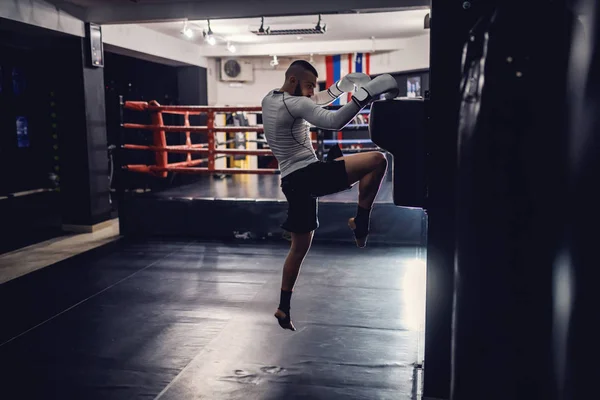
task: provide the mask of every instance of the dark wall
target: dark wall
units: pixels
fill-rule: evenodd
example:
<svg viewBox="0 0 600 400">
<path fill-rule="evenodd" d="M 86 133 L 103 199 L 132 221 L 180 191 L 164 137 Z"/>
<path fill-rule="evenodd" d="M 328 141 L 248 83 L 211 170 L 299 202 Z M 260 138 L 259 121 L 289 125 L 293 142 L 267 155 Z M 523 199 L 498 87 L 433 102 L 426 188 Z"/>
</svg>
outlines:
<svg viewBox="0 0 600 400">
<path fill-rule="evenodd" d="M 191 66 L 189 67 L 177 67 L 178 89 L 179 93 L 178 100 L 180 104 L 191 105 L 208 105 L 207 89 L 207 74 L 205 68 Z"/>
<path fill-rule="evenodd" d="M 56 89 L 56 80 L 52 71 L 43 61 L 48 50 L 57 44 L 59 37 L 42 35 L 36 31 L 14 31 L 15 25 L 1 21 L 0 26 L 0 110 L 0 132 L 0 167 L 4 172 L 0 178 L 0 193 L 8 193 L 50 187 L 49 174 L 53 172 L 54 164 L 52 147 L 54 141 L 51 130 L 51 115 L 56 111 L 51 108 L 51 92 Z M 22 135 L 17 135 L 18 127 Z"/>
<path fill-rule="evenodd" d="M 117 143 L 120 132 L 119 96 L 122 95 L 124 101 L 156 101 L 163 105 L 171 105 L 178 104 L 178 82 L 177 67 L 169 66 L 109 52 L 105 52 L 105 61 L 104 74 L 108 141 L 112 144 Z M 148 123 L 145 113 L 125 111 L 124 117 L 126 122 L 139 123 Z M 137 141 L 131 143 L 145 143 L 151 137 L 143 132 L 135 132 L 128 136 Z"/>
<path fill-rule="evenodd" d="M 73 225 L 92 225 L 109 219 L 111 212 L 109 199 L 108 168 L 103 72 L 101 68 L 88 68 L 84 50 L 85 46 L 85 39 L 66 35 L 43 53 L 43 59 L 56 59 L 62 61 L 44 66 L 51 88 L 50 92 L 56 115 L 53 122 L 50 126 L 51 134 L 56 137 L 59 156 L 59 172 L 62 214 L 64 224 Z"/>
<path fill-rule="evenodd" d="M 81 38 L 58 34 L 39 28 L 3 21 L 0 25 L 0 107 L 0 125 L 3 133 L 0 137 L 0 166 L 11 173 L 2 174 L 0 190 L 4 192 L 54 187 L 48 175 L 55 174 L 57 179 L 54 183 L 61 189 L 65 189 L 65 179 L 70 182 L 71 188 L 89 186 L 88 157 L 92 157 L 94 165 L 107 163 L 106 146 L 103 73 L 102 69 L 85 67 L 83 54 L 84 42 Z M 21 126 L 27 123 L 27 136 L 22 135 L 18 140 L 16 119 L 20 117 Z M 106 180 L 108 176 L 104 174 L 100 179 Z M 75 164 L 77 168 L 67 168 Z"/>
<path fill-rule="evenodd" d="M 105 68 L 89 68 L 87 64 L 84 39 L 0 18 L 0 144 L 0 167 L 6 173 L 0 174 L 0 196 L 33 189 L 55 189 L 46 195 L 34 196 L 26 201 L 26 212 L 10 212 L 19 209 L 20 200 L 0 201 L 0 211 L 7 236 L 17 236 L 16 229 L 26 236 L 32 232 L 50 228 L 60 231 L 61 224 L 93 225 L 110 217 L 108 144 L 117 144 L 120 127 L 118 95 L 123 95 L 125 100 L 156 100 L 163 104 L 206 104 L 206 69 L 193 67 L 178 68 L 109 53 L 105 53 Z M 131 152 L 128 162 L 150 164 L 154 162 L 154 156 L 147 152 Z M 151 143 L 151 136 L 146 132 L 128 132 L 128 143 Z M 125 115 L 127 122 L 149 123 L 147 114 L 130 112 Z M 166 124 L 181 124 L 181 117 L 165 117 Z M 136 180 L 149 180 L 147 176 L 136 175 L 133 186 L 138 187 Z M 180 139 L 176 134 L 169 143 L 180 143 Z M 185 97 L 179 100 L 180 86 Z M 168 180 L 160 180 L 159 185 L 169 184 Z M 26 220 L 25 214 L 33 217 Z"/>
<path fill-rule="evenodd" d="M 59 165 L 53 158 L 59 154 L 53 149 L 52 114 L 58 112 L 51 107 L 52 75 L 40 61 L 38 49 L 50 48 L 57 38 L 49 38 L 34 32 L 13 32 L 14 25 L 0 19 L 0 170 L 0 196 L 6 196 L 12 193 L 54 187 L 49 177 Z M 0 254 L 61 235 L 60 193 L 51 191 L 0 200 Z M 18 117 L 22 128 L 26 122 L 28 136 L 17 137 L 17 121 Z"/>
<path fill-rule="evenodd" d="M 208 105 L 207 92 L 207 76 L 206 69 L 191 66 L 189 67 L 181 67 L 177 68 L 178 86 L 178 103 L 182 105 Z M 192 126 L 205 126 L 208 120 L 204 114 L 199 116 L 190 116 L 189 121 Z M 192 134 L 192 142 L 203 141 L 207 137 L 203 134 Z M 180 137 L 181 144 L 185 143 L 185 134 L 181 132 Z M 181 155 L 182 160 L 185 159 L 185 155 Z"/>
<path fill-rule="evenodd" d="M 2 236 L 14 239 L 15 246 L 32 243 L 61 232 L 62 224 L 94 224 L 110 217 L 108 197 L 106 143 L 103 82 L 102 70 L 85 68 L 83 55 L 84 39 L 16 22 L 0 19 L 0 166 L 4 172 L 0 179 L 0 193 L 5 194 L 40 189 L 50 189 L 55 191 L 40 194 L 21 196 L 0 202 L 2 216 Z"/>
</svg>

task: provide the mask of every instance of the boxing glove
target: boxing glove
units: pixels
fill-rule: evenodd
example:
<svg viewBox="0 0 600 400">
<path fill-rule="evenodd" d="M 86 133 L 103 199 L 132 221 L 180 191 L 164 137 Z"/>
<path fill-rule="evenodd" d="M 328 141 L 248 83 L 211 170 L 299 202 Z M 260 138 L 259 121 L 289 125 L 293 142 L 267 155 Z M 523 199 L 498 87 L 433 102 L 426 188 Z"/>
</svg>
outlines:
<svg viewBox="0 0 600 400">
<path fill-rule="evenodd" d="M 338 89 L 345 93 L 352 92 L 368 83 L 372 80 L 369 75 L 362 73 L 351 73 L 346 75 L 339 81 L 337 85 Z"/>
<path fill-rule="evenodd" d="M 361 108 L 367 105 L 371 102 L 378 99 L 383 93 L 386 99 L 392 99 L 398 96 L 399 90 L 396 80 L 390 74 L 383 74 L 373 79 L 357 90 L 352 97 L 353 101 L 361 107 Z"/>
</svg>

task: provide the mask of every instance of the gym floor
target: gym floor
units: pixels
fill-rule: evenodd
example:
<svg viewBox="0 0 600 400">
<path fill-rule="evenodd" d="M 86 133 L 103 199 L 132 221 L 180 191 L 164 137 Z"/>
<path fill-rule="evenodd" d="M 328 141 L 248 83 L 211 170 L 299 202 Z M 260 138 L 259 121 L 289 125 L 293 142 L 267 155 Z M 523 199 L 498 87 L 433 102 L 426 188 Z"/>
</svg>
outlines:
<svg viewBox="0 0 600 400">
<path fill-rule="evenodd" d="M 298 332 L 282 331 L 272 315 L 278 303 L 281 266 L 287 252 L 287 243 L 230 243 L 148 240 L 133 242 L 122 239 L 4 283 L 0 287 L 1 328 L 0 333 L 0 362 L 2 366 L 2 397 L 8 399 L 58 398 L 67 399 L 192 399 L 359 399 L 414 399 L 419 390 L 417 360 L 422 360 L 425 272 L 423 249 L 404 247 L 373 247 L 361 250 L 347 245 L 315 245 L 307 257 L 292 302 L 292 313 Z"/>
</svg>

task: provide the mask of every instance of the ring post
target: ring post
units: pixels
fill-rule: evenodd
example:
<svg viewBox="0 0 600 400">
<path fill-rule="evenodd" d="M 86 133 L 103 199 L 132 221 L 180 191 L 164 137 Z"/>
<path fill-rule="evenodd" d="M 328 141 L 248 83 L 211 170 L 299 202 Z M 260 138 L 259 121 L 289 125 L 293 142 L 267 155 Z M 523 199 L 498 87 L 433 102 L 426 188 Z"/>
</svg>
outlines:
<svg viewBox="0 0 600 400">
<path fill-rule="evenodd" d="M 215 116 L 215 112 L 211 110 L 207 112 L 207 117 L 208 138 L 207 136 L 209 153 L 208 154 L 208 171 L 215 171 L 215 152 L 216 148 L 215 143 L 214 120 Z"/>
<path fill-rule="evenodd" d="M 190 135 L 190 131 L 185 131 L 186 137 L 186 146 L 191 147 L 192 147 L 192 144 Z M 188 127 L 190 126 L 189 117 L 189 112 L 186 112 L 184 116 L 184 126 Z M 187 155 L 187 159 L 186 159 L 188 163 L 192 161 L 191 153 L 188 152 Z"/>
<path fill-rule="evenodd" d="M 167 146 L 165 130 L 159 130 L 155 129 L 153 133 L 153 138 L 154 146 L 164 148 Z M 166 168 L 168 164 L 168 152 L 155 152 L 156 165 L 160 168 Z M 151 116 L 152 124 L 155 126 L 164 126 L 162 111 L 151 110 Z M 167 178 L 168 172 L 164 170 L 156 174 L 160 177 Z M 149 105 L 160 106 L 157 101 L 152 101 Z"/>
<path fill-rule="evenodd" d="M 125 198 L 125 183 L 124 179 L 125 175 L 122 166 L 126 164 L 123 162 L 125 150 L 123 146 L 125 142 L 124 137 L 124 106 L 123 95 L 119 95 L 119 133 L 117 136 L 117 143 L 113 154 L 114 174 L 115 189 L 117 202 L 117 212 L 119 223 L 119 232 L 123 233 L 124 231 L 123 215 L 122 211 L 124 206 Z"/>
</svg>

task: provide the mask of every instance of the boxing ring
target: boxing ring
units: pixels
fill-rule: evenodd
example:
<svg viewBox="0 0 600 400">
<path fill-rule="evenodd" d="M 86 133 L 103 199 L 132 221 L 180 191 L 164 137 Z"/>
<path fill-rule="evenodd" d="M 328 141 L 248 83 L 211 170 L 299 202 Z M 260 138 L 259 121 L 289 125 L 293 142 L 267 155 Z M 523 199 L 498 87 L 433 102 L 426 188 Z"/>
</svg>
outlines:
<svg viewBox="0 0 600 400">
<path fill-rule="evenodd" d="M 132 123 L 121 120 L 122 131 L 120 149 L 120 173 L 140 175 L 159 181 L 182 174 L 192 178 L 192 182 L 175 185 L 165 185 L 158 190 L 120 190 L 119 200 L 121 233 L 139 235 L 169 235 L 224 239 L 233 237 L 280 238 L 283 232 L 280 226 L 287 214 L 287 202 L 280 188 L 280 176 L 275 164 L 251 168 L 223 164 L 236 164 L 232 160 L 254 157 L 271 159 L 276 163 L 265 139 L 259 137 L 265 132 L 261 124 L 236 125 L 223 124 L 223 115 L 260 115 L 262 107 L 161 106 L 158 102 L 121 101 L 122 109 L 145 115 L 149 123 Z M 378 195 L 372 217 L 372 226 L 379 226 L 370 239 L 371 243 L 388 243 L 412 245 L 423 245 L 425 238 L 425 219 L 422 210 L 395 206 L 393 202 L 392 156 L 388 154 L 389 170 Z M 344 221 L 356 211 L 358 184 L 352 189 L 319 199 L 319 214 L 320 226 L 314 240 L 337 241 L 353 241 L 352 237 Z M 364 110 L 350 125 L 336 132 L 311 127 L 311 141 L 319 159 L 325 160 L 328 147 L 338 144 L 345 155 L 366 151 L 382 150 L 368 138 L 368 110 Z M 143 132 L 152 139 L 150 144 L 129 144 L 125 138 L 128 131 Z M 144 152 L 152 154 L 153 164 L 129 163 L 127 154 Z M 190 122 L 190 116 L 203 116 L 207 124 L 194 127 Z M 165 116 L 175 116 L 183 122 L 179 124 L 165 124 Z M 227 135 L 243 134 L 243 140 L 227 139 Z M 172 136 L 185 143 L 170 144 Z M 251 142 L 264 148 L 247 148 Z M 256 138 L 248 138 L 249 133 L 256 133 Z M 173 160 L 176 156 L 185 160 Z"/>
<path fill-rule="evenodd" d="M 215 132 L 235 133 L 240 131 L 240 127 L 215 126 L 215 114 L 221 112 L 256 112 L 261 111 L 260 107 L 241 107 L 236 108 L 228 107 L 180 106 L 162 106 L 155 101 L 149 103 L 143 102 L 128 101 L 123 104 L 126 109 L 149 112 L 153 121 L 150 125 L 127 123 L 122 124 L 123 128 L 148 130 L 153 132 L 153 146 L 146 146 L 127 144 L 123 144 L 122 149 L 154 151 L 156 155 L 156 165 L 151 166 L 143 165 L 124 165 L 123 169 L 135 172 L 148 173 L 165 178 L 169 172 L 200 174 L 204 173 L 223 174 L 276 174 L 278 169 L 243 169 L 237 168 L 215 169 L 215 158 L 216 154 L 235 155 L 241 154 L 258 156 L 273 155 L 269 150 L 258 150 L 218 149 L 216 145 Z M 184 132 L 186 136 L 186 145 L 167 145 L 166 133 Z M 163 122 L 163 114 L 184 115 L 184 126 L 166 126 Z M 190 126 L 189 116 L 207 114 L 207 126 Z M 168 163 L 168 153 L 188 155 L 185 162 Z M 192 143 L 191 133 L 198 134 L 206 134 L 207 143 Z M 243 132 L 263 132 L 263 126 L 244 126 Z M 207 155 L 207 158 L 192 160 L 192 154 Z M 207 167 L 196 167 L 205 163 Z"/>
</svg>

